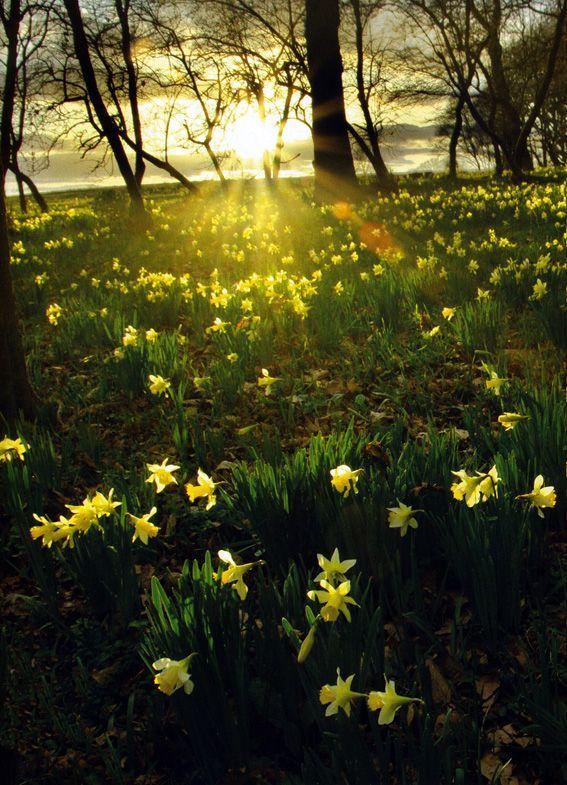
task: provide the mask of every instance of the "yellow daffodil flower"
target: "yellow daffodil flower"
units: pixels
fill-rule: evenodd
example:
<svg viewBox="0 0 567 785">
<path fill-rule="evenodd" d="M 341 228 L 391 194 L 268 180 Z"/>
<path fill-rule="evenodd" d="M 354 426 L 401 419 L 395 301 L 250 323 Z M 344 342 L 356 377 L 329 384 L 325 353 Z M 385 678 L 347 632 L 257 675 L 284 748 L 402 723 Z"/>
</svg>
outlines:
<svg viewBox="0 0 567 785">
<path fill-rule="evenodd" d="M 241 601 L 245 601 L 248 592 L 248 588 L 243 579 L 245 574 L 253 567 L 263 563 L 261 560 L 255 562 L 237 565 L 231 553 L 227 550 L 218 550 L 218 556 L 221 561 L 229 567 L 223 568 L 221 579 L 221 584 L 226 585 L 232 583 Z"/>
<path fill-rule="evenodd" d="M 370 711 L 380 710 L 378 721 L 379 725 L 389 724 L 394 720 L 396 712 L 404 705 L 415 701 L 422 702 L 419 698 L 401 696 L 396 693 L 394 681 L 385 679 L 386 683 L 385 687 L 385 691 L 371 691 L 368 696 L 368 706 Z"/>
<path fill-rule="evenodd" d="M 343 710 L 347 716 L 350 716 L 352 701 L 360 697 L 365 697 L 364 693 L 356 692 L 350 689 L 354 678 L 354 674 L 343 680 L 340 674 L 340 669 L 337 669 L 337 681 L 335 685 L 325 685 L 321 688 L 319 696 L 320 703 L 327 706 L 325 716 L 332 716 L 338 713 L 339 708 Z"/>
<path fill-rule="evenodd" d="M 266 368 L 262 368 L 261 372 L 262 376 L 258 377 L 258 387 L 265 387 L 265 395 L 267 396 L 271 394 L 271 389 L 274 383 L 280 380 L 279 377 L 271 377 L 268 370 Z"/>
<path fill-rule="evenodd" d="M 323 580 L 334 583 L 335 579 L 342 581 L 347 571 L 356 564 L 356 560 L 352 559 L 341 561 L 338 548 L 335 549 L 330 559 L 325 558 L 322 554 L 317 554 L 317 561 L 322 571 L 314 578 L 315 582 L 319 582 Z"/>
<path fill-rule="evenodd" d="M 423 512 L 420 510 L 413 510 L 412 507 L 398 501 L 399 507 L 387 508 L 389 512 L 388 520 L 389 520 L 389 528 L 399 528 L 401 536 L 404 537 L 407 533 L 409 527 L 416 529 L 418 528 L 418 523 L 415 517 L 411 517 L 417 512 Z"/>
<path fill-rule="evenodd" d="M 351 490 L 356 494 L 358 493 L 357 484 L 360 473 L 363 471 L 362 469 L 352 470 L 346 465 L 341 465 L 330 471 L 331 477 L 331 483 L 337 492 L 344 494 L 344 498 L 347 498 Z"/>
<path fill-rule="evenodd" d="M 524 415 L 509 412 L 505 412 L 499 416 L 498 421 L 504 428 L 507 431 L 514 429 L 519 421 L 529 419 L 529 417 Z"/>
<path fill-rule="evenodd" d="M 456 311 L 456 307 L 444 307 L 442 310 L 442 316 L 448 321 L 450 321 L 454 316 Z"/>
<path fill-rule="evenodd" d="M 146 482 L 150 483 L 154 482 L 156 486 L 156 492 L 161 493 L 169 484 L 177 484 L 177 479 L 173 476 L 173 472 L 179 469 L 180 467 L 176 465 L 169 465 L 167 457 L 161 464 L 146 464 L 147 468 L 151 475 L 147 478 Z"/>
<path fill-rule="evenodd" d="M 320 580 L 321 589 L 308 591 L 307 596 L 312 600 L 318 600 L 323 606 L 320 611 L 321 616 L 325 622 L 335 622 L 339 616 L 341 611 L 349 623 L 352 619 L 348 605 L 354 605 L 358 607 L 356 601 L 349 596 L 351 585 L 349 580 L 344 581 L 335 587 L 326 580 Z"/>
<path fill-rule="evenodd" d="M 55 326 L 58 324 L 62 312 L 62 308 L 56 303 L 52 303 L 47 307 L 46 311 L 46 315 L 49 323 Z"/>
<path fill-rule="evenodd" d="M 208 510 L 212 508 L 216 503 L 215 487 L 219 484 L 214 482 L 208 475 L 199 468 L 197 474 L 197 486 L 187 482 L 185 488 L 188 496 L 191 503 L 193 503 L 199 498 L 207 497 L 207 504 L 205 509 Z"/>
<path fill-rule="evenodd" d="M 126 329 L 122 338 L 122 343 L 124 347 L 133 346 L 137 344 L 138 338 L 138 330 L 132 326 L 130 324 Z"/>
<path fill-rule="evenodd" d="M 152 394 L 161 396 L 163 394 L 167 395 L 169 390 L 171 386 L 171 382 L 160 375 L 156 375 L 150 374 L 148 378 L 149 378 L 149 389 Z"/>
<path fill-rule="evenodd" d="M 147 342 L 152 343 L 154 343 L 159 335 L 159 333 L 153 328 L 151 328 L 145 331 L 145 338 Z"/>
<path fill-rule="evenodd" d="M 460 482 L 454 482 L 451 487 L 454 498 L 459 501 L 465 501 L 468 507 L 472 507 L 481 501 L 485 502 L 493 495 L 497 497 L 498 493 L 498 483 L 502 480 L 498 477 L 496 466 L 493 466 L 488 473 L 483 473 L 477 472 L 475 476 L 469 476 L 465 470 L 454 471 L 450 472 L 460 480 Z"/>
<path fill-rule="evenodd" d="M 197 654 L 193 653 L 179 662 L 168 658 L 161 658 L 152 664 L 153 669 L 160 672 L 154 676 L 154 682 L 160 691 L 169 696 L 182 687 L 187 695 L 191 694 L 194 688 L 194 684 L 191 679 L 188 670 L 191 660 Z"/>
<path fill-rule="evenodd" d="M 151 508 L 149 513 L 144 514 L 140 517 L 127 513 L 131 521 L 135 528 L 132 540 L 134 543 L 136 539 L 140 539 L 143 544 L 148 545 L 148 539 L 156 537 L 159 531 L 159 527 L 150 522 L 150 518 L 154 516 L 158 509 L 155 506 Z"/>
<path fill-rule="evenodd" d="M 539 300 L 543 298 L 547 293 L 547 282 L 542 282 L 539 277 L 536 282 L 533 286 L 533 296 L 532 294 L 533 299 Z"/>
<path fill-rule="evenodd" d="M 97 510 L 88 497 L 79 505 L 65 505 L 68 510 L 72 513 L 69 523 L 75 527 L 80 532 L 84 534 L 88 532 L 92 526 L 98 524 L 98 517 Z"/>
<path fill-rule="evenodd" d="M 6 436 L 4 439 L 0 440 L 0 462 L 10 462 L 14 457 L 22 461 L 23 461 L 27 448 L 20 438 L 12 439 Z"/>
<path fill-rule="evenodd" d="M 556 493 L 553 486 L 543 486 L 544 482 L 543 474 L 535 477 L 533 491 L 529 493 L 519 495 L 515 498 L 522 499 L 526 499 L 530 501 L 531 507 L 536 508 L 539 517 L 544 518 L 544 514 L 541 508 L 553 508 L 556 503 Z"/>
<path fill-rule="evenodd" d="M 108 497 L 106 497 L 98 490 L 91 500 L 91 503 L 95 510 L 98 518 L 111 515 L 117 507 L 121 506 L 121 502 L 117 502 L 113 501 L 113 497 L 114 489 L 112 488 L 109 492 Z"/>
</svg>

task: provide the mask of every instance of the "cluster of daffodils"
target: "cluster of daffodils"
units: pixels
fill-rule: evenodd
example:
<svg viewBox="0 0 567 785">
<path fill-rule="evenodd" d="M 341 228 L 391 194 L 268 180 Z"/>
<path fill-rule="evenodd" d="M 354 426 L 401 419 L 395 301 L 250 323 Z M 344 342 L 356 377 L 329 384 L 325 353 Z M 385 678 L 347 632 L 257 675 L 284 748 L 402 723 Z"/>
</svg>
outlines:
<svg viewBox="0 0 567 785">
<path fill-rule="evenodd" d="M 27 451 L 27 447 L 20 438 L 12 439 L 7 436 L 4 439 L 0 440 L 0 463 L 8 463 L 15 459 L 17 460 L 24 461 L 24 456 Z"/>
<path fill-rule="evenodd" d="M 414 702 L 423 703 L 420 698 L 402 696 L 397 694 L 394 681 L 387 679 L 385 675 L 385 691 L 372 691 L 368 693 L 362 693 L 352 690 L 353 674 L 343 680 L 340 674 L 340 669 L 337 669 L 337 680 L 335 685 L 326 684 L 321 688 L 319 696 L 321 704 L 328 706 L 325 712 L 326 716 L 336 715 L 341 708 L 347 716 L 350 716 L 352 703 L 359 698 L 366 698 L 368 709 L 373 712 L 379 710 L 378 725 L 392 724 L 398 710 L 403 706 Z"/>
<path fill-rule="evenodd" d="M 63 546 L 74 547 L 76 535 L 83 536 L 93 528 L 101 528 L 101 520 L 113 514 L 116 508 L 120 506 L 121 502 L 113 501 L 113 489 L 111 489 L 107 497 L 102 492 L 98 491 L 92 497 L 87 496 L 80 505 L 64 505 L 71 514 L 70 518 L 60 514 L 59 521 L 52 521 L 48 518 L 34 513 L 33 518 L 40 524 L 30 528 L 30 534 L 33 540 L 41 538 L 43 546 L 50 548 L 54 543 L 60 542 Z"/>
<path fill-rule="evenodd" d="M 454 482 L 451 487 L 454 498 L 459 501 L 465 501 L 468 507 L 472 507 L 481 502 L 486 502 L 493 496 L 498 497 L 498 485 L 501 481 L 495 465 L 486 473 L 476 472 L 475 475 L 470 475 L 464 470 L 452 471 L 453 475 L 458 478 L 459 482 Z"/>
<path fill-rule="evenodd" d="M 318 553 L 317 558 L 321 570 L 315 579 L 322 588 L 308 591 L 307 595 L 310 600 L 319 602 L 321 606 L 319 612 L 299 649 L 298 662 L 303 664 L 311 652 L 315 643 L 317 626 L 320 621 L 333 623 L 337 621 L 341 612 L 349 623 L 351 619 L 349 606 L 359 606 L 349 594 L 351 589 L 350 580 L 346 579 L 346 574 L 357 562 L 353 559 L 342 560 L 336 548 L 329 559 Z M 333 685 L 326 684 L 320 689 L 319 697 L 321 704 L 327 706 L 325 716 L 336 715 L 341 708 L 349 717 L 352 703 L 356 698 L 366 698 L 370 711 L 379 711 L 378 724 L 390 724 L 394 719 L 396 712 L 404 705 L 421 699 L 405 697 L 397 695 L 394 682 L 386 680 L 385 692 L 373 691 L 368 694 L 356 692 L 351 690 L 354 674 L 343 680 L 337 668 L 337 682 Z"/>
</svg>

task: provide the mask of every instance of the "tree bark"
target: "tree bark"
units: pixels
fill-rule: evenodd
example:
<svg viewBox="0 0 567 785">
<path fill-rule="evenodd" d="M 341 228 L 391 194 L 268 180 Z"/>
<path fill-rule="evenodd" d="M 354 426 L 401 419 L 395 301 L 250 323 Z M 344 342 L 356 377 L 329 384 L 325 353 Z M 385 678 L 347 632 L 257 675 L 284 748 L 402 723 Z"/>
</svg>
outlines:
<svg viewBox="0 0 567 785">
<path fill-rule="evenodd" d="M 64 0 L 72 31 L 75 51 L 81 70 L 89 98 L 100 124 L 103 134 L 111 149 L 120 172 L 124 180 L 130 200 L 131 214 L 138 219 L 148 221 L 148 216 L 144 207 L 141 189 L 122 144 L 119 130 L 114 120 L 109 113 L 99 90 L 91 58 L 78 0 Z"/>
<path fill-rule="evenodd" d="M 28 378 L 10 269 L 11 262 L 4 188 L 5 177 L 3 168 L 0 161 L 0 290 L 2 299 L 0 307 L 0 414 L 7 422 L 12 422 L 22 415 L 31 420 L 35 413 L 35 401 L 33 392 Z"/>
<path fill-rule="evenodd" d="M 464 97 L 459 94 L 455 108 L 455 117 L 451 134 L 449 146 L 449 177 L 456 180 L 458 163 L 457 158 L 457 149 L 461 134 L 463 123 L 463 116 L 462 114 L 465 102 Z"/>
<path fill-rule="evenodd" d="M 339 0 L 306 0 L 306 13 L 305 28 L 307 48 L 308 73 L 311 92 L 313 121 L 312 132 L 314 152 L 315 198 L 320 201 L 352 198 L 357 183 L 346 118 L 342 77 L 343 68 L 339 40 Z"/>
</svg>

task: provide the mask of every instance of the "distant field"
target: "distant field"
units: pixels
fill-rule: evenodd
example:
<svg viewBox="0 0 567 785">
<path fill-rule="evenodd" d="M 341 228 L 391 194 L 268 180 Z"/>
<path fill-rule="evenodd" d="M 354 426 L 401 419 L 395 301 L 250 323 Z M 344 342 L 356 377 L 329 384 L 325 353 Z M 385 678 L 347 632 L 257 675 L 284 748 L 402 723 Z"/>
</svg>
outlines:
<svg viewBox="0 0 567 785">
<path fill-rule="evenodd" d="M 13 656 L 7 668 L 6 733 L 17 739 L 29 783 L 340 783 L 359 784 L 559 783 L 567 773 L 564 638 L 567 423 L 564 382 L 567 335 L 567 178 L 521 185 L 471 175 L 454 184 L 435 176 L 402 177 L 397 195 L 317 207 L 309 179 L 282 182 L 274 192 L 260 183 L 203 184 L 197 197 L 168 186 L 150 187 L 152 226 L 142 232 L 129 223 L 121 189 L 49 195 L 50 213 L 21 215 L 11 199 L 12 271 L 23 323 L 31 381 L 41 400 L 40 422 L 17 432 L 28 451 L 0 459 L 0 489 L 5 499 L 1 545 L 9 564 L 1 607 Z M 336 677 L 354 676 L 350 695 Z M 384 688 L 395 680 L 395 699 Z"/>
</svg>

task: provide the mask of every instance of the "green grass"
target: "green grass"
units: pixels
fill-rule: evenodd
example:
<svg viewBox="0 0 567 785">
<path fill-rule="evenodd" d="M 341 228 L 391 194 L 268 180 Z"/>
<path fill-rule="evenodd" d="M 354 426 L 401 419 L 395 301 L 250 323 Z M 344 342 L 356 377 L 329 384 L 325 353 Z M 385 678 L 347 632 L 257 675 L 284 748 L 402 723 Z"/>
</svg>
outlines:
<svg viewBox="0 0 567 785">
<path fill-rule="evenodd" d="M 192 198 L 172 187 L 147 188 L 153 226 L 141 233 L 129 221 L 122 191 L 51 195 L 49 215 L 20 215 L 12 202 L 13 275 L 23 324 L 30 376 L 41 402 L 37 424 L 21 423 L 6 434 L 29 445 L 23 461 L 0 462 L 2 584 L 7 628 L 0 641 L 2 744 L 16 756 L 22 783 L 218 783 L 251 782 L 451 785 L 455 783 L 560 781 L 565 775 L 567 719 L 560 695 L 567 677 L 562 661 L 565 589 L 566 410 L 564 390 L 567 185 L 564 179 L 522 185 L 471 176 L 455 186 L 439 178 L 402 179 L 399 194 L 337 209 L 314 206 L 310 181 L 283 182 L 275 192 L 256 184 L 233 184 L 226 194 L 207 184 Z M 75 548 L 45 548 L 29 534 L 34 512 L 54 522 L 85 498 L 112 488 L 121 507 L 75 538 Z M 384 689 L 384 673 L 400 694 L 421 697 L 384 726 L 359 697 L 351 714 L 326 718 L 318 691 L 336 680 L 337 667 L 359 693 Z M 352 620 L 320 621 L 320 602 L 307 598 L 318 572 L 317 553 L 330 557 L 335 548 L 357 564 L 349 571 Z M 456 470 L 485 474 L 495 464 L 500 478 L 498 494 L 469 508 L 451 492 Z M 164 696 L 152 682 L 154 659 L 182 659 L 191 653 L 192 692 Z M 217 553 L 228 548 L 238 562 L 252 565 L 244 575 L 249 594 L 240 600 Z M 538 512 L 518 495 L 529 493 L 538 474 L 556 491 L 556 504 Z M 344 499 L 331 484 L 331 470 L 345 464 L 359 472 L 355 492 Z M 199 467 L 216 482 L 215 497 L 190 503 L 184 485 L 195 484 Z M 389 508 L 410 504 L 418 525 L 403 536 L 389 525 Z M 163 493 L 147 481 L 147 465 L 164 461 L 179 467 Z M 155 508 L 156 537 L 132 542 L 132 519 Z M 297 663 L 298 649 L 311 628 L 316 640 L 306 663 Z M 150 393 L 148 375 L 162 376 L 172 384 L 163 396 Z M 511 432 L 497 423 L 503 411 L 525 415 Z M 497 394 L 486 385 L 491 370 L 504 380 Z"/>
</svg>

